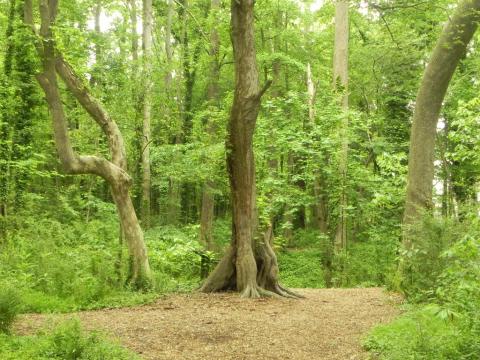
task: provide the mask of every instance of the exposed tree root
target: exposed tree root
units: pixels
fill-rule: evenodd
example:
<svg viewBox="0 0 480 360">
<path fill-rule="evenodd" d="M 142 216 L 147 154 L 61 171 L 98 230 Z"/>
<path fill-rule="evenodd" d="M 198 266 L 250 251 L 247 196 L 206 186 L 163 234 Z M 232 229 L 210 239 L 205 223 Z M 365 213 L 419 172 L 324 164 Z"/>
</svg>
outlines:
<svg viewBox="0 0 480 360">
<path fill-rule="evenodd" d="M 199 290 L 206 293 L 224 291 L 228 290 L 235 289 L 236 285 L 235 265 L 235 259 L 234 257 L 235 253 L 233 248 L 229 247 L 221 260 L 207 278 Z"/>
<path fill-rule="evenodd" d="M 232 290 L 236 290 L 240 292 L 242 298 L 258 298 L 265 297 L 299 299 L 305 297 L 282 286 L 278 281 L 278 275 L 279 271 L 278 266 L 277 259 L 272 247 L 273 241 L 273 232 L 271 226 L 269 226 L 263 237 L 263 241 L 257 243 L 255 254 L 256 268 L 251 269 L 253 265 L 248 260 L 237 261 L 237 255 L 235 249 L 230 246 L 225 253 L 222 259 L 214 270 L 205 281 L 199 291 L 208 293 Z M 241 280 L 242 286 L 237 286 L 238 268 L 241 272 Z"/>
</svg>

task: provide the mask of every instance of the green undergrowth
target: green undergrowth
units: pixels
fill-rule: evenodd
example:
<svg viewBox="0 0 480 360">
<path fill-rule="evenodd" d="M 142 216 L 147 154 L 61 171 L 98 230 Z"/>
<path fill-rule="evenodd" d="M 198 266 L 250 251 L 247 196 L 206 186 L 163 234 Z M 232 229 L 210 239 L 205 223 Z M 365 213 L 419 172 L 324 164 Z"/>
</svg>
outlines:
<svg viewBox="0 0 480 360">
<path fill-rule="evenodd" d="M 314 230 L 309 229 L 296 231 L 292 240 L 288 243 L 280 237 L 276 241 L 279 266 L 282 283 L 289 287 L 306 288 L 325 288 L 325 279 L 326 267 L 329 263 L 333 286 L 346 288 L 356 287 L 386 286 L 393 275 L 395 270 L 395 255 L 397 247 L 395 238 L 396 234 L 381 235 L 379 231 L 365 234 L 365 238 L 349 243 L 348 250 L 333 254 L 333 246 L 331 238 Z"/>
<path fill-rule="evenodd" d="M 400 288 L 411 306 L 405 314 L 391 323 L 375 328 L 365 340 L 364 345 L 371 352 L 373 359 L 397 360 L 411 359 L 434 360 L 480 360 L 480 283 L 480 220 L 476 211 L 465 215 L 462 221 L 458 221 L 427 217 L 415 232 L 412 250 L 402 252 L 400 260 L 404 267 L 403 276 L 399 278 Z"/>
<path fill-rule="evenodd" d="M 280 278 L 283 285 L 293 288 L 323 288 L 324 286 L 323 273 L 320 261 L 321 261 L 321 252 L 319 249 L 311 248 L 310 249 L 292 250 L 280 251 L 278 254 L 278 258 L 280 273 Z"/>
<path fill-rule="evenodd" d="M 376 327 L 363 342 L 364 347 L 369 350 L 372 359 L 393 360 L 421 359 L 426 360 L 447 360 L 478 359 L 479 353 L 464 352 L 467 339 L 462 338 L 461 322 L 443 317 L 440 309 L 436 306 L 431 305 L 413 309 L 389 324 Z"/>
<path fill-rule="evenodd" d="M 57 326 L 52 330 L 43 330 L 34 335 L 24 336 L 0 335 L 0 359 L 5 360 L 51 360 L 55 359 L 64 360 L 132 360 L 141 359 L 137 355 L 121 347 L 118 343 L 108 340 L 100 333 L 96 332 L 88 333 L 83 330 L 78 320 L 70 320 Z"/>
<path fill-rule="evenodd" d="M 146 232 L 145 236 L 149 252 L 150 263 L 154 274 L 151 288 L 143 292 L 136 291 L 127 285 L 128 271 L 128 254 L 126 248 L 118 245 L 118 224 L 115 217 L 112 213 L 105 221 L 92 220 L 87 223 L 81 222 L 72 222 L 68 225 L 54 219 L 40 219 L 36 221 L 26 216 L 11 222 L 17 228 L 10 230 L 8 241 L 0 249 L 0 279 L 3 288 L 13 288 L 20 299 L 18 307 L 21 313 L 32 313 L 70 312 L 80 310 L 138 305 L 154 301 L 158 297 L 171 292 L 189 292 L 199 286 L 201 257 L 197 253 L 201 248 L 197 240 L 197 229 L 192 226 L 182 228 L 166 227 L 155 227 Z"/>
</svg>

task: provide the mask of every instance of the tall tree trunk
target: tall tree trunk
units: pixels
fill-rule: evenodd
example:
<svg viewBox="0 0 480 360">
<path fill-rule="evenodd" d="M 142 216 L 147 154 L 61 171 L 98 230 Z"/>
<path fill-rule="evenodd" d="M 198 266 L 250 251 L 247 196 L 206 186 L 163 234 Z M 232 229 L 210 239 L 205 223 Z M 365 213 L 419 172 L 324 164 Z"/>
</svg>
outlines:
<svg viewBox="0 0 480 360">
<path fill-rule="evenodd" d="M 152 87 L 153 89 L 152 74 L 152 62 L 153 58 L 152 47 L 152 25 L 153 21 L 152 6 L 152 0 L 143 0 L 143 69 L 144 77 L 143 81 L 144 85 L 143 102 L 143 115 L 142 157 L 142 220 L 145 227 L 150 227 L 151 218 L 151 180 L 150 157 L 151 129 Z"/>
<path fill-rule="evenodd" d="M 327 235 L 328 229 L 326 195 L 324 187 L 324 183 L 319 164 L 315 173 L 313 189 L 315 200 L 313 215 L 313 223 L 315 227 L 323 233 Z M 307 63 L 307 87 L 309 111 L 309 127 L 314 130 L 315 127 L 315 103 L 316 91 L 310 63 Z"/>
<path fill-rule="evenodd" d="M 278 284 L 278 265 L 271 244 L 273 237 L 271 230 L 266 233 L 264 239 L 256 243 L 254 235 L 257 231 L 255 168 L 253 148 L 253 136 L 263 94 L 270 83 L 262 89 L 259 88 L 255 46 L 254 25 L 254 0 L 231 0 L 231 36 L 234 52 L 235 74 L 235 93 L 228 126 L 228 134 L 226 142 L 227 162 L 232 198 L 232 242 L 224 257 L 202 286 L 202 291 L 209 292 L 235 288 L 244 297 L 258 297 L 262 295 L 271 295 L 275 293 L 287 296 L 292 296 Z"/>
<path fill-rule="evenodd" d="M 56 17 L 58 2 L 54 0 L 40 0 L 40 14 L 41 20 L 40 35 L 43 41 L 37 46 L 43 63 L 43 71 L 37 75 L 37 79 L 45 94 L 52 119 L 55 144 L 59 158 L 64 170 L 68 174 L 90 174 L 102 177 L 110 186 L 113 198 L 118 210 L 120 221 L 131 256 L 131 272 L 129 281 L 133 285 L 140 288 L 149 285 L 151 275 L 143 233 L 141 229 L 129 194 L 129 190 L 132 181 L 126 170 L 127 164 L 126 153 L 123 138 L 116 123 L 110 117 L 99 103 L 90 93 L 81 80 L 56 49 L 51 29 Z M 111 161 L 97 156 L 84 156 L 76 154 L 71 144 L 65 115 L 57 79 L 57 73 L 61 77 L 67 88 L 96 123 L 100 126 L 108 140 L 111 157 Z M 33 20 L 32 0 L 26 0 L 25 22 L 35 31 Z"/>
<path fill-rule="evenodd" d="M 404 223 L 406 230 L 403 241 L 406 248 L 411 248 L 412 240 L 408 230 L 420 219 L 422 212 L 433 208 L 432 199 L 434 172 L 435 141 L 438 120 L 442 104 L 451 79 L 461 59 L 465 56 L 467 47 L 477 28 L 480 17 L 480 0 L 465 0 L 460 2 L 454 14 L 450 19 L 437 42 L 425 71 L 417 96 L 411 133 L 408 171 L 407 190 L 404 217 Z"/>
<path fill-rule="evenodd" d="M 100 78 L 102 73 L 101 69 L 102 61 L 102 47 L 100 43 L 101 33 L 100 19 L 101 15 L 102 7 L 102 0 L 97 0 L 94 6 L 94 32 L 95 30 L 94 37 L 94 45 L 95 63 L 94 68 L 91 74 L 90 81 L 91 86 L 97 85 L 97 84 L 101 83 Z"/>
<path fill-rule="evenodd" d="M 203 185 L 200 228 L 200 243 L 204 244 L 207 250 L 213 250 L 213 231 L 214 209 L 215 204 L 214 199 L 214 190 L 215 184 L 213 180 L 207 179 Z M 219 58 L 220 40 L 217 28 L 214 26 L 211 32 L 210 38 L 211 42 L 210 51 L 210 75 L 207 94 L 208 100 L 212 106 L 218 106 L 219 102 L 219 85 L 220 69 Z M 220 0 L 211 0 L 211 16 L 216 16 L 218 11 L 220 8 Z M 215 125 L 209 120 L 207 120 L 207 133 L 211 138 L 215 132 Z"/>
<path fill-rule="evenodd" d="M 138 60 L 138 45 L 137 22 L 137 7 L 136 0 L 129 0 L 130 10 L 131 35 L 131 43 L 132 59 L 134 63 L 134 67 L 135 66 Z"/>
<path fill-rule="evenodd" d="M 347 171 L 348 141 L 348 109 L 349 105 L 348 94 L 348 54 L 349 32 L 348 0 L 337 0 L 335 4 L 335 37 L 334 50 L 333 73 L 333 84 L 335 89 L 339 89 L 343 93 L 341 103 L 343 114 L 343 118 L 341 126 L 342 144 L 339 161 L 339 171 L 341 179 L 341 191 L 339 205 L 339 216 L 335 238 L 335 246 L 338 250 L 345 249 L 347 244 L 347 220 L 346 216 L 347 198 L 346 189 Z"/>
<path fill-rule="evenodd" d="M 4 242 L 7 236 L 7 223 L 8 201 L 10 182 L 10 166 L 11 148 L 9 145 L 9 141 L 11 134 L 10 116 L 7 112 L 7 108 L 3 108 L 0 114 L 0 154 L 1 158 L 0 165 L 0 245 Z M 8 20 L 6 32 L 6 51 L 4 61 L 4 78 L 7 83 L 11 75 L 14 50 L 14 43 L 13 39 L 16 2 L 15 0 L 10 0 Z M 6 94 L 0 94 L 0 96 L 9 96 Z"/>
<path fill-rule="evenodd" d="M 168 0 L 167 7 L 167 19 L 165 31 L 165 48 L 167 64 L 167 71 L 165 75 L 165 86 L 168 106 L 175 101 L 174 98 L 174 90 L 172 82 L 173 60 L 172 35 L 172 31 L 174 10 L 174 0 Z M 180 184 L 173 176 L 168 179 L 169 184 L 166 220 L 167 224 L 177 224 L 180 217 Z M 182 105 L 180 98 L 180 86 L 177 84 L 177 99 L 176 103 L 178 107 L 178 113 L 183 114 Z M 180 129 L 178 129 L 173 141 L 174 144 L 180 144 L 181 140 Z M 177 161 L 178 157 L 174 156 L 173 162 Z"/>
</svg>

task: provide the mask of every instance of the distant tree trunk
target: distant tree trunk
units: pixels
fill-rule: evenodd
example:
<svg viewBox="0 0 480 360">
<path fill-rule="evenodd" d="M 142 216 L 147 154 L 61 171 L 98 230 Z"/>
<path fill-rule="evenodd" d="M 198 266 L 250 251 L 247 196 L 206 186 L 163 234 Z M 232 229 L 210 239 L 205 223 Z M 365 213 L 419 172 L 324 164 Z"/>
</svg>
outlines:
<svg viewBox="0 0 480 360">
<path fill-rule="evenodd" d="M 152 46 L 152 25 L 153 21 L 152 6 L 152 0 L 143 0 L 143 76 L 144 74 L 143 82 L 144 86 L 143 99 L 143 112 L 142 151 L 141 155 L 142 159 L 142 219 L 143 223 L 146 228 L 150 227 L 151 218 L 151 180 L 150 157 L 151 129 L 152 87 L 153 89 L 152 74 L 152 63 L 153 59 Z"/>
<path fill-rule="evenodd" d="M 129 193 L 131 179 L 126 170 L 127 161 L 123 138 L 116 123 L 110 117 L 85 86 L 82 81 L 54 47 L 54 40 L 51 29 L 56 17 L 58 2 L 53 0 L 40 0 L 40 14 L 41 20 L 40 35 L 44 41 L 37 46 L 43 62 L 43 71 L 36 76 L 45 94 L 53 122 L 54 138 L 58 154 L 64 170 L 67 174 L 92 174 L 102 177 L 110 186 L 113 198 L 118 210 L 121 225 L 131 257 L 131 272 L 129 280 L 132 285 L 141 288 L 149 285 L 151 274 L 147 254 L 142 232 Z M 82 156 L 76 154 L 70 142 L 68 128 L 60 93 L 56 73 L 61 77 L 67 88 L 92 118 L 102 129 L 108 140 L 112 161 L 96 156 Z M 33 21 L 32 0 L 26 0 L 25 22 L 35 30 Z"/>
<path fill-rule="evenodd" d="M 167 71 L 165 75 L 165 86 L 168 105 L 166 106 L 170 106 L 170 103 L 176 102 L 179 114 L 183 114 L 182 105 L 180 98 L 180 87 L 177 85 L 177 101 L 174 100 L 174 90 L 172 85 L 173 57 L 172 39 L 174 7 L 174 0 L 168 0 L 167 7 L 167 18 L 165 30 L 165 48 L 167 64 Z M 180 184 L 172 175 L 168 180 L 168 194 L 166 220 L 167 224 L 177 224 L 180 217 Z M 181 144 L 181 130 L 178 128 L 173 141 L 174 144 Z M 175 155 L 171 162 L 176 162 L 178 158 Z M 176 122 L 179 119 L 175 119 Z"/>
<path fill-rule="evenodd" d="M 226 142 L 227 154 L 227 165 L 231 189 L 232 203 L 232 242 L 224 257 L 202 286 L 202 291 L 207 292 L 235 289 L 241 293 L 243 297 L 254 298 L 264 295 L 280 294 L 286 296 L 292 296 L 289 291 L 282 288 L 278 283 L 278 267 L 275 254 L 271 246 L 273 235 L 270 227 L 263 239 L 256 242 L 255 237 L 257 230 L 255 169 L 253 147 L 253 136 L 261 102 L 261 97 L 267 88 L 259 89 L 256 61 L 254 26 L 254 0 L 231 0 L 231 36 L 234 52 L 235 74 L 235 93 L 228 126 L 228 134 Z"/>
<path fill-rule="evenodd" d="M 102 73 L 101 69 L 102 59 L 102 47 L 100 43 L 101 32 L 100 21 L 101 14 L 102 8 L 102 1 L 98 0 L 95 2 L 94 9 L 94 43 L 95 64 L 90 79 L 90 85 L 92 86 L 96 85 L 101 82 L 99 78 L 100 78 Z"/>
<path fill-rule="evenodd" d="M 314 226 L 324 234 L 328 233 L 327 212 L 326 196 L 325 192 L 323 179 L 320 168 L 323 164 L 318 164 L 314 179 L 313 189 L 315 200 L 313 215 L 313 220 Z M 307 63 L 307 87 L 309 111 L 309 118 L 310 128 L 315 129 L 315 103 L 316 91 L 310 63 Z"/>
<path fill-rule="evenodd" d="M 137 23 L 137 9 L 136 0 L 129 0 L 130 7 L 130 11 L 131 33 L 131 43 L 132 59 L 135 65 L 138 60 L 138 44 Z"/>
<path fill-rule="evenodd" d="M 419 220 L 423 211 L 433 208 L 432 199 L 434 172 L 435 141 L 438 120 L 443 101 L 451 79 L 461 59 L 465 56 L 467 47 L 477 28 L 480 17 L 480 0 L 465 0 L 460 2 L 455 12 L 444 29 L 434 49 L 424 74 L 417 96 L 411 133 L 408 171 L 407 190 L 404 217 L 404 224 L 407 230 L 404 234 L 404 246 L 409 249 L 412 244 L 408 229 Z"/>
<path fill-rule="evenodd" d="M 278 179 L 278 171 L 279 163 L 277 155 L 277 148 L 274 140 L 267 145 L 266 154 L 268 173 L 268 177 L 273 180 Z M 281 70 L 282 64 L 280 59 L 277 56 L 272 63 L 272 78 L 271 99 L 278 100 L 282 94 L 281 77 Z M 275 227 L 279 214 L 273 206 L 268 214 L 269 218 L 267 232 L 272 232 L 272 237 L 276 229 Z M 283 25 L 281 20 L 283 15 L 281 10 L 277 8 L 272 15 L 274 18 L 274 31 L 280 31 Z M 273 35 L 271 46 L 271 54 L 280 54 L 279 33 Z M 275 189 L 272 188 L 263 195 L 266 197 L 268 203 L 273 204 L 275 203 Z M 262 38 L 262 47 L 266 49 L 266 42 L 265 35 L 262 28 L 261 34 Z M 268 67 L 266 63 L 264 66 L 264 71 L 265 81 L 268 81 Z M 274 136 L 272 131 L 272 137 Z"/>
<path fill-rule="evenodd" d="M 335 247 L 339 250 L 346 248 L 347 240 L 347 221 L 346 217 L 347 197 L 345 186 L 346 186 L 347 174 L 348 138 L 348 109 L 349 105 L 348 94 L 348 54 L 349 32 L 349 21 L 348 10 L 349 4 L 348 0 L 337 0 L 335 4 L 335 37 L 334 50 L 333 73 L 333 79 L 334 89 L 340 89 L 343 94 L 341 103 L 343 114 L 343 120 L 341 125 L 342 145 L 339 162 L 339 171 L 341 178 L 341 192 L 339 206 L 339 216 L 335 238 Z"/>
<path fill-rule="evenodd" d="M 213 250 L 213 231 L 214 209 L 215 204 L 214 197 L 214 190 L 215 184 L 212 179 L 207 179 L 203 185 L 200 228 L 200 243 L 204 244 L 207 250 Z M 210 37 L 211 41 L 210 52 L 210 75 L 207 93 L 208 99 L 211 105 L 218 106 L 219 100 L 219 85 L 220 69 L 219 58 L 220 40 L 217 28 L 214 25 Z M 212 16 L 216 16 L 218 11 L 220 8 L 220 0 L 211 0 L 211 10 Z M 214 124 L 208 119 L 206 127 L 209 135 L 213 136 L 215 132 Z"/>
<path fill-rule="evenodd" d="M 1 113 L 0 122 L 0 154 L 1 158 L 0 165 L 0 245 L 4 242 L 7 236 L 7 222 L 8 200 L 10 180 L 10 165 L 11 149 L 9 145 L 9 141 L 11 134 L 10 124 L 11 120 L 6 108 L 3 108 Z M 6 49 L 4 61 L 4 72 L 3 76 L 6 82 L 8 82 L 11 75 L 14 50 L 14 43 L 13 39 L 16 2 L 15 0 L 10 0 L 8 20 L 6 32 Z M 5 97 L 9 95 L 5 93 L 0 95 Z"/>
</svg>

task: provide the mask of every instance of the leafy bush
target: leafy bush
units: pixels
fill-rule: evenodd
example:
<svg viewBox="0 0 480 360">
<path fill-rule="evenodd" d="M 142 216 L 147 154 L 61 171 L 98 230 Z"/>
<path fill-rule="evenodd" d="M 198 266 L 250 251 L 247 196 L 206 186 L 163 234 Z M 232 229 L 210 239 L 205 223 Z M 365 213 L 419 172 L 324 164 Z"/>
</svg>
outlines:
<svg viewBox="0 0 480 360">
<path fill-rule="evenodd" d="M 425 216 L 422 222 L 417 225 L 412 229 L 407 229 L 413 238 L 413 245 L 411 249 L 401 251 L 400 264 L 402 268 L 402 277 L 399 281 L 399 289 L 412 301 L 424 301 L 431 297 L 432 292 L 438 285 L 438 277 L 447 264 L 446 259 L 441 256 L 444 251 L 461 237 L 464 232 L 464 228 L 465 224 L 460 224 L 451 219 L 439 218 L 431 216 Z"/>
<path fill-rule="evenodd" d="M 433 306 L 412 311 L 406 315 L 401 317 L 390 324 L 377 327 L 371 332 L 364 342 L 364 347 L 369 350 L 375 359 L 396 360 L 413 359 L 436 360 L 444 360 L 461 359 L 459 351 L 459 334 L 456 328 L 450 323 L 437 315 L 437 309 Z"/>
<path fill-rule="evenodd" d="M 9 333 L 12 325 L 14 321 L 20 310 L 20 301 L 21 301 L 19 293 L 11 284 L 7 283 L 0 283 L 0 333 Z"/>
<path fill-rule="evenodd" d="M 320 249 L 304 249 L 299 251 L 291 251 L 279 252 L 278 257 L 281 281 L 285 286 L 295 288 L 324 288 L 324 281 L 321 261 L 322 259 L 322 254 Z"/>
<path fill-rule="evenodd" d="M 55 359 L 68 360 L 129 360 L 140 359 L 136 355 L 122 348 L 118 345 L 105 340 L 102 336 L 96 333 L 87 334 L 82 329 L 78 320 L 70 320 L 58 326 L 58 327 L 51 332 L 41 332 L 34 336 L 23 336 L 19 337 L 7 336 L 0 336 L 0 358 L 7 360 L 27 360 L 31 359 L 42 360 L 51 360 Z"/>
<path fill-rule="evenodd" d="M 376 328 L 366 340 L 365 346 L 380 359 L 404 359 L 404 358 L 433 360 L 442 359 L 475 360 L 480 358 L 480 276 L 480 219 L 473 211 L 462 223 L 446 222 L 427 222 L 422 234 L 430 234 L 431 237 L 423 237 L 424 243 L 419 244 L 424 251 L 415 251 L 405 260 L 410 267 L 405 283 L 411 300 L 428 300 L 429 304 L 408 313 L 392 323 Z M 424 280 L 412 273 L 413 269 L 426 271 Z M 439 248 L 456 238 L 458 240 L 446 250 L 441 252 Z M 434 234 L 439 244 L 430 244 L 435 241 Z M 420 296 L 416 295 L 417 290 Z"/>
<path fill-rule="evenodd" d="M 347 251 L 336 255 L 334 258 L 333 269 L 333 282 L 335 286 L 343 287 L 370 286 L 381 286 L 386 285 L 389 281 L 391 276 L 395 271 L 395 260 L 398 240 L 378 233 L 373 235 L 368 241 L 356 242 L 349 244 Z"/>
</svg>

